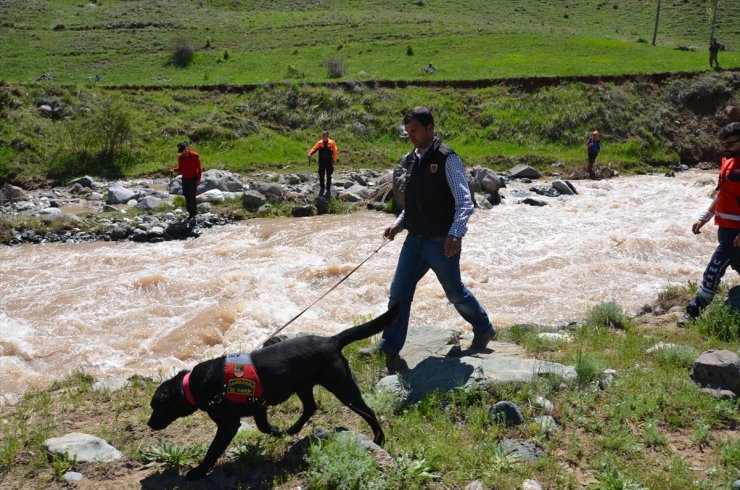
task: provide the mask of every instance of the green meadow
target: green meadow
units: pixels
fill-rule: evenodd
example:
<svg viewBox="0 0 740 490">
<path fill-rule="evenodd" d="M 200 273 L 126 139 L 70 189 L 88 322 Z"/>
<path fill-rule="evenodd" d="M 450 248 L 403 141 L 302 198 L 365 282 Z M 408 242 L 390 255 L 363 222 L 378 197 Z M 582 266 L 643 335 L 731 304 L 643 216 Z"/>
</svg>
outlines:
<svg viewBox="0 0 740 490">
<path fill-rule="evenodd" d="M 127 1 L 103 0 L 92 2 L 30 0 L 26 2 L 0 1 L 0 41 L 4 50 L 0 63 L 3 80 L 29 84 L 44 74 L 53 74 L 56 83 L 79 84 L 98 77 L 96 83 L 149 85 L 256 84 L 284 81 L 323 82 L 330 80 L 469 80 L 547 76 L 571 76 L 688 71 L 708 69 L 709 19 L 705 2 L 663 1 L 656 47 L 651 46 L 655 12 L 655 3 L 635 0 L 607 1 L 499 1 L 479 0 L 451 2 L 434 0 L 365 2 L 348 0 L 307 2 L 213 1 Z M 740 18 L 740 3 L 723 0 L 718 11 L 717 37 L 729 50 L 719 54 L 722 67 L 740 67 L 740 30 L 732 19 Z M 172 65 L 172 52 L 178 42 L 188 42 L 194 57 L 185 69 Z M 335 76 L 328 76 L 326 62 L 338 58 L 344 69 Z M 437 70 L 431 73 L 421 70 L 431 63 Z M 697 51 L 678 51 L 678 46 L 694 47 Z"/>
</svg>

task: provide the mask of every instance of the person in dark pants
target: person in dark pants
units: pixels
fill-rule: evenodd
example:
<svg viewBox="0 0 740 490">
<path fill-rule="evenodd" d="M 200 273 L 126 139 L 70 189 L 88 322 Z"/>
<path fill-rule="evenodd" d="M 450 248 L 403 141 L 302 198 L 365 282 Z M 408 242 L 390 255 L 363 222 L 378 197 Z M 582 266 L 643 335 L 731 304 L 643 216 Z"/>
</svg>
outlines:
<svg viewBox="0 0 740 490">
<path fill-rule="evenodd" d="M 588 161 L 587 170 L 590 177 L 594 176 L 593 168 L 596 159 L 600 150 L 599 131 L 593 131 L 592 135 L 587 139 L 586 144 L 588 156 Z"/>
<path fill-rule="evenodd" d="M 718 245 L 709 262 L 703 275 L 703 279 L 694 299 L 690 301 L 686 308 L 686 313 L 678 322 L 680 327 L 696 319 L 714 298 L 721 280 L 728 267 L 732 267 L 736 272 L 740 272 L 740 122 L 735 122 L 723 128 L 718 134 L 723 150 L 723 155 L 717 188 L 717 194 L 707 210 L 701 213 L 698 219 L 692 226 L 693 234 L 699 234 L 703 226 L 713 218 L 718 226 Z"/>
<path fill-rule="evenodd" d="M 460 268 L 460 254 L 468 220 L 473 212 L 473 204 L 465 171 L 461 159 L 435 135 L 434 118 L 427 107 L 417 107 L 406 112 L 403 121 L 409 140 L 416 148 L 405 156 L 406 173 L 405 208 L 391 227 L 384 229 L 384 237 L 392 240 L 403 229 L 409 230 L 400 254 L 390 291 L 389 305 L 400 304 L 400 313 L 396 320 L 386 328 L 376 349 L 385 354 L 389 370 L 399 370 L 395 366 L 404 366 L 399 354 L 406 340 L 411 306 L 417 284 L 430 269 L 435 273 L 448 299 L 464 319 L 472 325 L 474 336 L 471 349 L 482 350 L 496 336 L 496 332 L 485 311 L 471 292 L 462 284 Z M 366 349 L 362 353 L 367 356 L 373 349 Z"/>
<path fill-rule="evenodd" d="M 329 132 L 325 129 L 322 134 L 322 139 L 318 141 L 308 153 L 309 158 L 318 150 L 318 170 L 320 189 L 319 196 L 325 196 L 327 199 L 331 197 L 331 180 L 337 158 L 338 152 L 336 144 L 333 140 L 329 138 Z M 326 177 L 326 186 L 325 183 L 325 175 Z M 326 191 L 324 195 L 325 188 Z"/>
<path fill-rule="evenodd" d="M 718 57 L 718 53 L 720 49 L 720 45 L 715 38 L 713 39 L 709 47 L 709 51 L 710 55 L 709 60 L 710 67 L 719 68 Z"/>
<path fill-rule="evenodd" d="M 182 174 L 182 188 L 188 214 L 189 214 L 188 225 L 193 227 L 196 223 L 197 207 L 196 198 L 197 188 L 200 182 L 202 174 L 202 167 L 198 153 L 191 150 L 184 141 L 177 144 L 178 154 L 178 166 L 172 169 L 173 172 Z"/>
</svg>

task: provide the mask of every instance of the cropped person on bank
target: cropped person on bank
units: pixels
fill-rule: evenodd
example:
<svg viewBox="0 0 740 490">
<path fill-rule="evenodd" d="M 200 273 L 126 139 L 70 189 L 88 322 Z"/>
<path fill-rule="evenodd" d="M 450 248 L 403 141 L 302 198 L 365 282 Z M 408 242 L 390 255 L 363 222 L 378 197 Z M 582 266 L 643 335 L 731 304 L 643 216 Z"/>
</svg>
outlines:
<svg viewBox="0 0 740 490">
<path fill-rule="evenodd" d="M 202 167 L 199 155 L 197 152 L 191 150 L 186 143 L 180 142 L 177 146 L 178 154 L 178 166 L 172 169 L 173 172 L 178 173 L 182 175 L 182 190 L 186 203 L 186 208 L 189 216 L 188 221 L 188 226 L 194 226 L 196 222 L 197 208 L 196 198 L 197 188 L 201 180 L 202 172 Z"/>
<path fill-rule="evenodd" d="M 592 135 L 587 139 L 586 144 L 588 159 L 587 169 L 589 176 L 593 177 L 594 174 L 593 169 L 595 162 L 600 150 L 599 131 L 593 131 Z"/>
<path fill-rule="evenodd" d="M 464 319 L 472 325 L 474 336 L 471 348 L 482 351 L 497 333 L 476 297 L 461 283 L 460 258 L 463 238 L 467 230 L 467 223 L 474 210 L 464 166 L 459 156 L 436 136 L 433 115 L 427 107 L 417 107 L 406 112 L 403 118 L 404 127 L 414 148 L 405 158 L 406 173 L 405 208 L 393 224 L 384 230 L 384 236 L 392 241 L 401 230 L 406 229 L 408 233 L 401 250 L 390 292 L 389 305 L 400 303 L 399 317 L 384 330 L 381 340 L 376 348 L 385 354 L 387 363 L 394 363 L 400 360 L 399 354 L 406 340 L 412 300 L 418 283 L 430 269 L 435 273 L 448 299 Z"/>
<path fill-rule="evenodd" d="M 723 128 L 718 134 L 723 150 L 723 155 L 717 188 L 717 194 L 706 211 L 702 212 L 698 219 L 692 226 L 693 234 L 699 234 L 703 226 L 713 218 L 718 228 L 718 245 L 705 270 L 701 284 L 695 296 L 686 307 L 686 313 L 679 321 L 679 325 L 683 325 L 699 317 L 701 313 L 711 302 L 716 294 L 721 279 L 729 266 L 740 274 L 740 122 L 735 122 Z"/>
</svg>

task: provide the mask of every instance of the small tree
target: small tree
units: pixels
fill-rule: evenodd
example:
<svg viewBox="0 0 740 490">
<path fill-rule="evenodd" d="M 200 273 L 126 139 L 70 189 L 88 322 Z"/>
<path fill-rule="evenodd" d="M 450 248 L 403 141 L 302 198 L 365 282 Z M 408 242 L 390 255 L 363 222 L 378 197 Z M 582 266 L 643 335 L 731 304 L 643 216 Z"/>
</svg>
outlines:
<svg viewBox="0 0 740 490">
<path fill-rule="evenodd" d="M 348 69 L 344 61 L 341 57 L 329 58 L 324 64 L 327 68 L 328 76 L 330 78 L 340 78 L 347 74 Z"/>
<path fill-rule="evenodd" d="M 172 56 L 171 63 L 177 67 L 183 68 L 188 66 L 192 60 L 195 50 L 191 41 L 187 39 L 180 39 L 176 41 Z"/>
</svg>

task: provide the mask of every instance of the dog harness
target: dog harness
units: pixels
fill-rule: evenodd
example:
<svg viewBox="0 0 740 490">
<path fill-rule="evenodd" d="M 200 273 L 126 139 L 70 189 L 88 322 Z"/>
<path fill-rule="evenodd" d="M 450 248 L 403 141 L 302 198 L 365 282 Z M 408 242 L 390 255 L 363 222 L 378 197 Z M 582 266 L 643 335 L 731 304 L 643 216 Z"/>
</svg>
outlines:
<svg viewBox="0 0 740 490">
<path fill-rule="evenodd" d="M 262 399 L 262 385 L 248 353 L 227 355 L 225 359 L 223 385 L 223 392 L 208 403 L 208 407 L 217 404 L 225 399 L 237 403 L 265 403 Z M 197 405 L 190 386 L 190 371 L 184 377 L 182 383 L 183 394 L 188 402 L 193 406 Z"/>
<path fill-rule="evenodd" d="M 249 354 L 244 353 L 242 354 L 236 354 L 227 356 L 225 361 L 224 378 L 224 396 L 227 400 L 238 403 L 243 403 L 256 402 L 260 400 L 262 395 L 262 386 Z"/>
</svg>

